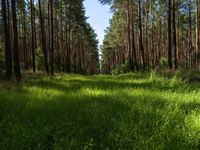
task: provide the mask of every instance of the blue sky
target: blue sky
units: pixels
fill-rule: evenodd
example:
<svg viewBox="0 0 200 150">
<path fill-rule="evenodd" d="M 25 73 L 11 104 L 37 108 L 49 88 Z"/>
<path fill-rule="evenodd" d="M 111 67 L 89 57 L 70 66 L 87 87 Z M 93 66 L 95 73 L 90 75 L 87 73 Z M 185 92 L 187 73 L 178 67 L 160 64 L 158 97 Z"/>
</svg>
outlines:
<svg viewBox="0 0 200 150">
<path fill-rule="evenodd" d="M 91 25 L 97 34 L 98 36 L 99 44 L 101 45 L 103 41 L 105 33 L 104 31 L 109 25 L 109 20 L 112 16 L 112 13 L 110 11 L 110 7 L 106 5 L 106 6 L 99 4 L 101 3 L 97 1 L 99 0 L 85 0 L 84 5 L 86 9 L 86 15 L 88 18 L 89 16 L 88 21 Z"/>
</svg>

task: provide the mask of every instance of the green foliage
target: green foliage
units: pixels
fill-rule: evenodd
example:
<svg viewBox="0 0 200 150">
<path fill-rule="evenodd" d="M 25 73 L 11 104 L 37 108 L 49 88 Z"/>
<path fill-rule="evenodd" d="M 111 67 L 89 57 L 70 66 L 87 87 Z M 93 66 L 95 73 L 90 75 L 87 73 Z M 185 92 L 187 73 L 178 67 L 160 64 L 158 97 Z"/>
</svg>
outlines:
<svg viewBox="0 0 200 150">
<path fill-rule="evenodd" d="M 112 75 L 116 75 L 123 74 L 129 72 L 129 68 L 127 63 L 125 64 L 121 64 L 115 67 L 112 71 Z"/>
<path fill-rule="evenodd" d="M 156 71 L 152 71 L 150 72 L 149 81 L 154 82 L 157 80 L 158 80 L 158 75 Z"/>
<path fill-rule="evenodd" d="M 42 75 L 32 76 L 25 76 L 24 82 L 18 85 L 8 82 L 0 82 L 0 150 L 14 149 L 18 150 L 25 149 L 177 149 L 186 150 L 199 148 L 200 136 L 199 132 L 200 128 L 200 117 L 199 102 L 200 84 L 187 84 L 180 82 L 180 84 L 171 85 L 172 79 L 166 79 L 154 72 L 146 74 L 129 74 L 117 76 L 89 76 L 67 75 L 51 77 L 46 77 Z"/>
<path fill-rule="evenodd" d="M 162 57 L 160 60 L 160 67 L 163 68 L 167 68 L 168 66 L 168 58 L 166 57 Z"/>
<path fill-rule="evenodd" d="M 35 57 L 36 61 L 36 65 L 38 70 L 44 70 L 44 58 L 43 53 L 41 48 L 37 48 L 36 51 L 36 59 Z"/>
<path fill-rule="evenodd" d="M 181 69 L 177 71 L 176 74 L 177 79 L 183 80 L 188 78 L 199 77 L 200 77 L 200 71 L 198 70 L 194 70 L 196 69 L 192 70 Z"/>
<path fill-rule="evenodd" d="M 0 76 L 3 71 L 5 67 L 4 53 L 3 46 L 2 48 L 2 43 L 0 43 Z"/>
</svg>

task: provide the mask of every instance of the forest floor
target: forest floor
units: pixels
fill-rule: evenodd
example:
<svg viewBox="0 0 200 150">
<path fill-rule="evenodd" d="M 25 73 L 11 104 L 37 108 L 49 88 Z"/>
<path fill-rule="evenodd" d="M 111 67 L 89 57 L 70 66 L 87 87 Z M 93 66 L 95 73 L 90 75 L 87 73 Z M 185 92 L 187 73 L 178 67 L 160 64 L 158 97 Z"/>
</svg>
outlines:
<svg viewBox="0 0 200 150">
<path fill-rule="evenodd" d="M 164 77 L 155 73 L 148 73 L 146 74 L 129 74 L 114 76 L 102 76 L 58 75 L 54 77 L 48 77 L 41 75 L 26 75 L 21 84 L 14 84 L 10 82 L 0 81 L 0 150 L 15 149 L 21 150 L 24 149 L 54 149 L 58 150 L 65 149 L 138 149 L 146 149 L 150 150 L 159 149 L 187 149 L 200 149 L 200 83 L 192 84 L 181 81 L 176 76 L 172 77 Z"/>
</svg>

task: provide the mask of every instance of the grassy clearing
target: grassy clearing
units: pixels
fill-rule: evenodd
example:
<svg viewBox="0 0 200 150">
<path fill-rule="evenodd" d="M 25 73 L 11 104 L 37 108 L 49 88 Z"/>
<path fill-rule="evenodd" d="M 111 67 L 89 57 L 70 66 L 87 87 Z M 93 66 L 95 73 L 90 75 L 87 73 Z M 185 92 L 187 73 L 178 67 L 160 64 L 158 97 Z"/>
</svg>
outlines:
<svg viewBox="0 0 200 150">
<path fill-rule="evenodd" d="M 165 79 L 155 74 L 129 74 L 117 76 L 90 76 L 66 75 L 53 77 L 35 76 L 27 76 L 24 82 L 19 85 L 12 84 L 1 81 L 0 86 L 0 150 L 9 149 L 61 149 L 135 149 L 200 149 L 200 84 L 187 84 L 177 80 L 175 77 L 171 79 Z"/>
</svg>

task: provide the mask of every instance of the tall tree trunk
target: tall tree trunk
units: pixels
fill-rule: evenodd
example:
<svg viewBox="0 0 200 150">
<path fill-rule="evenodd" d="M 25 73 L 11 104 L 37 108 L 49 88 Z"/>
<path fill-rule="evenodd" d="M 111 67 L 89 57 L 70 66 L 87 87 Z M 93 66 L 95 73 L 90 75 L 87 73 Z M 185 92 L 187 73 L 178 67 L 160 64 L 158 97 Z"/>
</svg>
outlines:
<svg viewBox="0 0 200 150">
<path fill-rule="evenodd" d="M 128 50 L 129 56 L 128 54 L 129 58 L 129 67 L 132 72 L 134 69 L 132 60 L 132 56 L 131 43 L 131 27 L 130 29 L 131 15 L 130 4 L 130 0 L 128 0 L 127 3 L 127 23 L 128 35 L 127 33 L 128 37 Z"/>
<path fill-rule="evenodd" d="M 53 24 L 54 26 L 53 19 L 53 0 L 50 0 L 51 15 L 51 73 L 53 76 L 54 72 L 54 27 Z"/>
<path fill-rule="evenodd" d="M 22 32 L 23 36 L 22 34 L 23 38 L 23 49 L 22 47 L 24 54 L 24 64 L 25 62 L 24 67 L 24 68 L 27 72 L 29 68 L 29 64 L 28 51 L 27 44 L 28 46 L 27 39 L 27 35 L 26 20 L 26 15 L 25 8 L 26 10 L 24 2 L 25 4 L 25 1 L 24 0 L 21 2 L 23 7 L 22 8 Z"/>
<path fill-rule="evenodd" d="M 34 8 L 35 10 L 34 5 L 34 0 L 30 0 L 31 15 L 31 40 L 32 38 L 31 43 L 32 57 L 32 62 L 33 72 L 36 72 L 35 57 L 35 47 L 36 49 L 35 40 L 36 40 L 35 37 L 35 12 Z"/>
<path fill-rule="evenodd" d="M 198 57 L 200 45 L 200 41 L 199 36 L 200 33 L 199 28 L 199 16 L 200 18 L 199 11 L 199 0 L 196 0 L 196 59 L 195 57 L 196 61 L 195 59 L 196 63 L 196 67 L 197 69 L 199 64 Z"/>
<path fill-rule="evenodd" d="M 49 74 L 49 70 L 48 61 L 47 54 L 46 43 L 45 30 L 44 26 L 45 22 L 44 24 L 44 19 L 42 14 L 41 1 L 42 0 L 39 0 L 39 14 L 40 24 L 42 39 L 42 47 L 44 56 L 45 66 L 45 67 L 47 74 Z"/>
<path fill-rule="evenodd" d="M 172 9 L 171 4 L 171 0 L 168 0 L 168 64 L 170 69 L 173 69 L 172 58 L 172 45 L 171 36 L 172 38 L 171 33 L 171 7 Z"/>
<path fill-rule="evenodd" d="M 178 62 L 177 57 L 177 42 L 176 38 L 177 40 L 176 33 L 176 5 L 175 0 L 173 0 L 173 32 L 174 30 L 173 34 L 174 48 L 174 61 L 175 69 L 179 68 L 178 67 L 178 63 L 177 60 Z"/>
<path fill-rule="evenodd" d="M 134 18 L 134 14 L 133 3 L 131 0 L 131 11 L 132 19 L 131 24 L 132 22 L 132 60 L 134 60 L 135 70 L 138 71 L 138 66 L 136 52 L 135 37 L 135 33 Z"/>
<path fill-rule="evenodd" d="M 6 0 L 2 0 L 1 3 L 2 1 L 2 15 L 4 27 L 4 39 L 5 51 L 5 55 L 6 71 L 6 77 L 9 79 L 11 77 L 12 73 L 12 53 L 11 49 L 10 34 L 10 30 L 9 26 L 11 25 L 8 24 L 7 9 Z"/>
<path fill-rule="evenodd" d="M 178 10 L 177 15 L 177 25 L 176 29 L 177 27 L 176 33 L 177 31 L 177 37 L 176 35 L 177 39 L 177 64 L 179 60 L 180 62 L 180 55 L 179 57 L 180 47 L 180 28 L 179 30 L 180 24 L 180 2 L 181 1 L 177 2 L 177 6 Z"/>
<path fill-rule="evenodd" d="M 138 9 L 139 23 L 139 31 L 140 35 L 139 40 L 140 48 L 142 56 L 142 60 L 143 70 L 145 70 L 146 69 L 145 64 L 146 66 L 145 61 L 145 55 L 143 43 L 143 36 L 142 23 L 141 12 L 142 14 L 141 7 L 141 0 L 138 0 Z"/>
<path fill-rule="evenodd" d="M 67 62 L 66 71 L 69 73 L 71 73 L 71 5 L 70 0 L 68 0 L 68 16 L 67 14 L 68 18 L 69 22 L 68 21 L 67 30 L 67 34 L 66 32 L 67 36 L 67 38 L 66 36 L 67 40 L 67 55 L 66 64 Z"/>
<path fill-rule="evenodd" d="M 154 43 L 153 38 L 154 40 L 153 35 L 154 37 L 153 32 L 153 18 L 154 20 L 152 8 L 153 7 L 152 0 L 150 0 L 150 10 L 151 18 L 150 16 L 151 22 L 151 37 L 150 35 L 151 41 L 151 49 L 149 51 L 149 55 L 151 62 L 150 60 L 151 63 L 150 64 L 153 69 L 155 67 L 154 62 Z"/>
<path fill-rule="evenodd" d="M 12 11 L 13 25 L 13 31 L 14 41 L 13 45 L 14 63 L 14 70 L 17 82 L 18 81 L 22 80 L 21 79 L 20 63 L 20 59 L 18 45 L 18 36 L 17 23 L 16 8 L 16 2 L 17 1 L 13 0 L 11 2 Z"/>
<path fill-rule="evenodd" d="M 192 11 L 191 13 L 192 5 L 191 0 L 189 0 L 189 66 L 191 69 L 192 65 L 192 46 L 193 48 L 192 43 L 192 13 L 191 15 Z"/>
<path fill-rule="evenodd" d="M 146 6 L 145 9 L 146 7 L 145 11 L 146 17 L 145 26 L 145 28 L 146 32 L 145 30 L 146 37 L 145 35 L 145 40 L 146 50 L 145 48 L 146 54 L 146 64 L 147 66 L 145 67 L 149 68 L 150 65 L 149 64 L 150 57 L 149 56 L 149 49 L 148 34 L 149 33 L 148 30 L 149 16 L 149 2 L 150 1 L 146 0 L 146 4 L 145 2 Z"/>
</svg>

